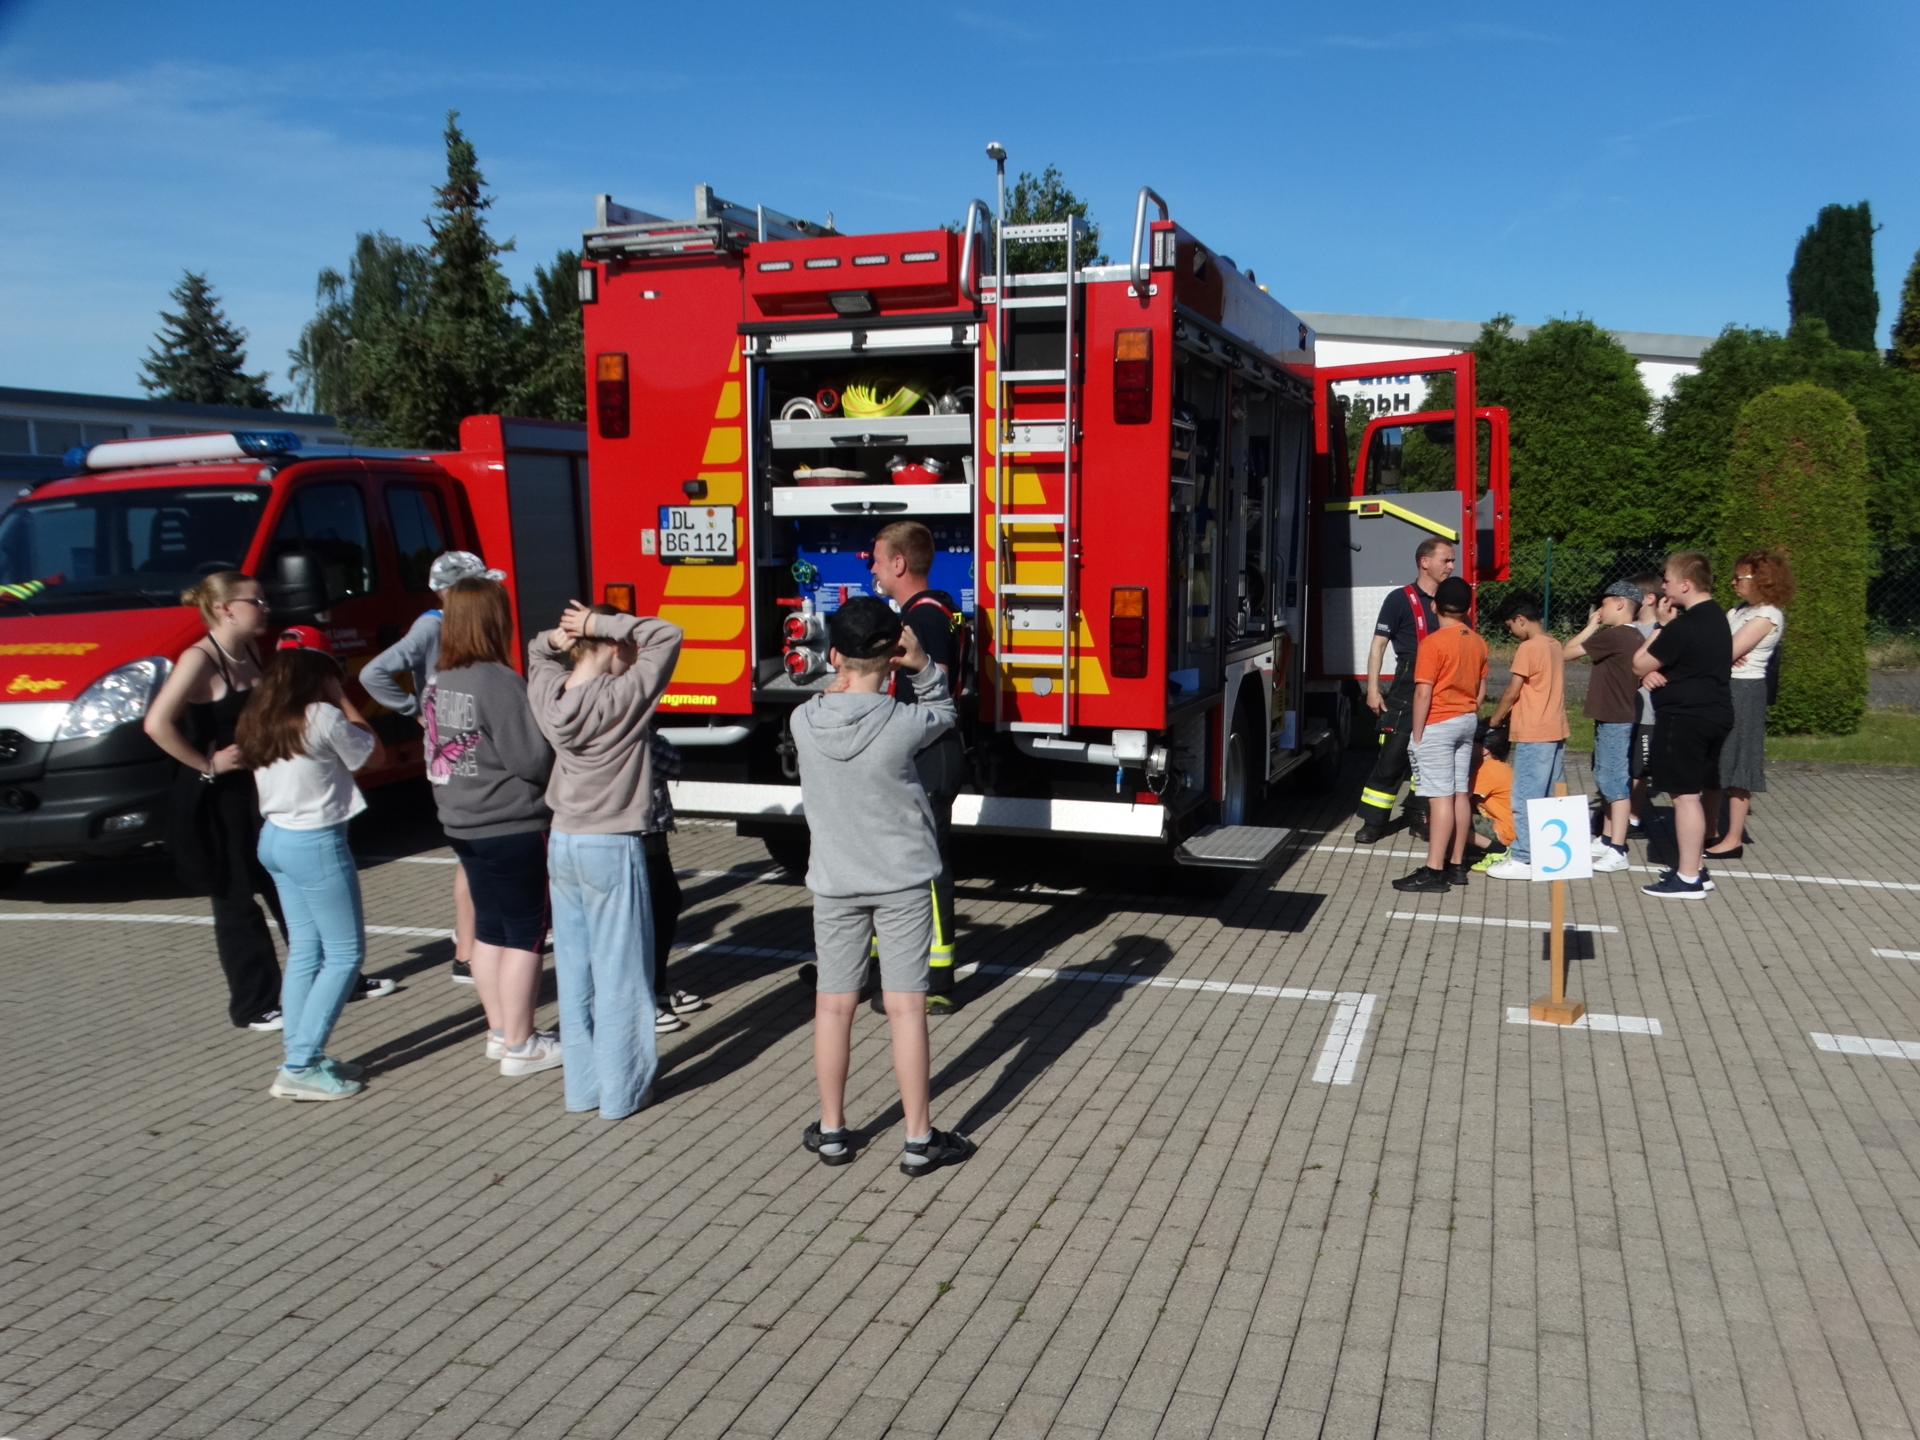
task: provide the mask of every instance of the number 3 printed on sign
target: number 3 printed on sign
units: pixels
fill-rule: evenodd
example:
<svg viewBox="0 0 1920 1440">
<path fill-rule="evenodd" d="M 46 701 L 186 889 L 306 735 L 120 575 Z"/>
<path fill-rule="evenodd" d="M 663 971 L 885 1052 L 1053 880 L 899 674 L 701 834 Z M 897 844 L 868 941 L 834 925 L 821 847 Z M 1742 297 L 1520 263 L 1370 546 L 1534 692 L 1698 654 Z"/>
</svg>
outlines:
<svg viewBox="0 0 1920 1440">
<path fill-rule="evenodd" d="M 1546 863 L 1542 865 L 1543 872 L 1551 876 L 1565 872 L 1572 863 L 1573 849 L 1566 841 L 1567 827 L 1565 820 L 1555 817 L 1546 821 L 1542 828 L 1553 835 L 1546 848 L 1550 851 L 1559 851 L 1558 863 Z"/>
</svg>

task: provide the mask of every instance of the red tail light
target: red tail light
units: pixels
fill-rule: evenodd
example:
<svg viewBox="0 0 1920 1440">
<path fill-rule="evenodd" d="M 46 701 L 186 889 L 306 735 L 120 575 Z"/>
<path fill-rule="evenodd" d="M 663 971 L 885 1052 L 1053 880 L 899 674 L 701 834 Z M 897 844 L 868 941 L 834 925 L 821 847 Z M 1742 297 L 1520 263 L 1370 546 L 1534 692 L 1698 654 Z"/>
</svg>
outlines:
<svg viewBox="0 0 1920 1440">
<path fill-rule="evenodd" d="M 1111 593 L 1109 628 L 1109 665 L 1114 678 L 1130 679 L 1145 678 L 1148 673 L 1148 628 L 1147 591 L 1145 587 L 1114 587 Z"/>
<path fill-rule="evenodd" d="M 1127 329 L 1116 332 L 1113 389 L 1115 419 L 1117 423 L 1136 424 L 1150 422 L 1153 410 L 1152 364 L 1152 331 L 1147 329 Z"/>
<path fill-rule="evenodd" d="M 595 403 L 599 436 L 603 438 L 626 438 L 630 433 L 630 395 L 626 353 L 601 353 L 596 356 Z"/>
</svg>

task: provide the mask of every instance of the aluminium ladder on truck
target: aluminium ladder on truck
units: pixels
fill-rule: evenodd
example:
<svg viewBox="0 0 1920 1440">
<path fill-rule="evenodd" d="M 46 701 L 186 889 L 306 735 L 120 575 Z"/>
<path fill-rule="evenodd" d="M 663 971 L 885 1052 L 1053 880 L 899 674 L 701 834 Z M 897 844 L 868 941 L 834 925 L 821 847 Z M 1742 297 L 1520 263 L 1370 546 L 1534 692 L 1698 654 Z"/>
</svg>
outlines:
<svg viewBox="0 0 1920 1440">
<path fill-rule="evenodd" d="M 1076 392 L 1080 379 L 1076 345 L 1079 286 L 1076 247 L 1090 232 L 1079 216 L 1062 221 L 998 226 L 995 284 L 995 362 L 992 519 L 995 665 L 1001 677 L 994 686 L 994 720 L 1001 729 L 1068 736 L 1072 725 L 1073 646 L 1079 620 L 1076 591 L 1078 458 Z M 1057 311 L 1061 317 L 1058 367 L 1008 369 L 1007 311 Z M 1005 717 L 1003 700 L 1008 670 L 1020 668 L 1054 669 L 1058 667 L 1058 720 L 1016 720 Z M 1009 453 L 1031 460 L 1058 461 L 1060 494 L 1058 510 L 1019 510 L 1007 484 Z M 1061 559 L 1059 584 L 1016 581 L 1013 551 L 1015 531 L 1057 530 Z M 1053 611 L 1054 605 L 1018 606 L 1007 603 L 1024 597 L 1056 602 L 1060 644 L 1057 656 L 1012 652 L 1015 612 Z M 1006 249 L 1008 241 L 1064 242 L 1065 271 L 1012 275 L 1007 272 Z M 1056 390 L 1062 395 L 1060 417 L 1021 418 L 1031 395 Z M 1058 287 L 1061 293 L 1016 293 Z M 1048 679 L 1044 676 L 1035 678 L 1036 694 Z"/>
</svg>

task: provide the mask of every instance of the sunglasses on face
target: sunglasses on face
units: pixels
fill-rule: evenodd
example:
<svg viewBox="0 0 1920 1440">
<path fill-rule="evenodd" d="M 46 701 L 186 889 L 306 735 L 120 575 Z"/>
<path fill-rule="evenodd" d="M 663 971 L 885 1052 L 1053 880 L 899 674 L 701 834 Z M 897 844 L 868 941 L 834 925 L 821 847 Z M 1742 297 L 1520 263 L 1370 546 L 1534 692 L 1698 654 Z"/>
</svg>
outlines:
<svg viewBox="0 0 1920 1440">
<path fill-rule="evenodd" d="M 234 597 L 234 599 L 225 603 L 232 604 L 244 603 L 255 606 L 263 613 L 269 612 L 271 608 L 270 603 L 259 597 Z"/>
</svg>

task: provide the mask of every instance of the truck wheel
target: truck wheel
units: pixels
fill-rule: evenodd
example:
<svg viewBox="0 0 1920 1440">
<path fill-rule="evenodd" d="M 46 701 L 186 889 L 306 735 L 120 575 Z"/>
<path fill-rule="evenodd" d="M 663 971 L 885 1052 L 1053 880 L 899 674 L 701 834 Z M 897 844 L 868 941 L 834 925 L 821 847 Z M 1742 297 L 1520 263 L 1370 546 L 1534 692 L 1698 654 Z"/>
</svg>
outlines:
<svg viewBox="0 0 1920 1440">
<path fill-rule="evenodd" d="M 1248 824 L 1256 804 L 1256 781 L 1252 771 L 1250 747 L 1244 730 L 1237 723 L 1227 743 L 1221 812 L 1221 824 L 1235 826 Z"/>
<path fill-rule="evenodd" d="M 810 834 L 802 828 L 795 835 L 763 836 L 763 843 L 771 860 L 796 880 L 804 881 L 810 859 Z"/>
</svg>

